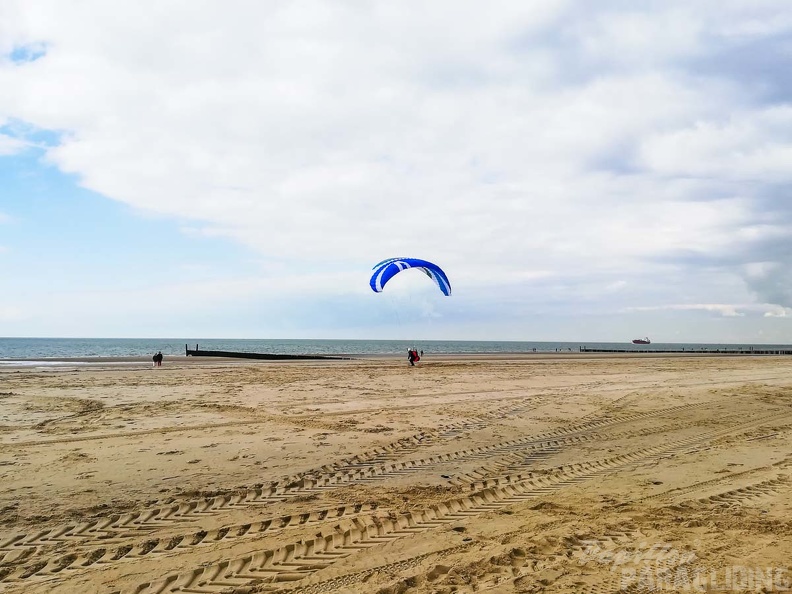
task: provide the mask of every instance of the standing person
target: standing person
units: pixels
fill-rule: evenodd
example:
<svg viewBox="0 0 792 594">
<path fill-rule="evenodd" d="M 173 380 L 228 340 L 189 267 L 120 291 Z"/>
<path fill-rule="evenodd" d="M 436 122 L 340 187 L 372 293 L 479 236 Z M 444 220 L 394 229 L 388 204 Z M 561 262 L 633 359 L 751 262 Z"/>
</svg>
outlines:
<svg viewBox="0 0 792 594">
<path fill-rule="evenodd" d="M 412 349 L 408 349 L 408 359 L 411 366 L 414 366 L 415 362 L 415 353 Z"/>
<path fill-rule="evenodd" d="M 420 356 L 423 357 L 423 350 L 420 350 Z"/>
<path fill-rule="evenodd" d="M 159 351 L 156 356 L 156 362 L 157 366 L 161 366 L 162 364 L 163 358 L 164 358 L 161 352 L 162 351 Z"/>
<path fill-rule="evenodd" d="M 152 358 L 153 363 L 153 367 L 155 367 L 157 366 L 158 358 L 158 354 L 155 353 Z"/>
</svg>

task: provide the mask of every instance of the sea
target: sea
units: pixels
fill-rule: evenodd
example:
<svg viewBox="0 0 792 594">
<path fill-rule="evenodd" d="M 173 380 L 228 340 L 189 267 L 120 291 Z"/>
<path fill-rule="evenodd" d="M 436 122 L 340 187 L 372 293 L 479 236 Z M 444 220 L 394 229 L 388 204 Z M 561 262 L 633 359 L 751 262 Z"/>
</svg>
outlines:
<svg viewBox="0 0 792 594">
<path fill-rule="evenodd" d="M 753 348 L 760 349 L 791 349 L 789 345 L 754 344 L 749 343 L 729 344 L 701 343 L 653 343 L 649 345 L 635 345 L 630 342 L 584 342 L 420 340 L 412 341 L 403 340 L 249 339 L 140 338 L 0 338 L 0 360 L 26 360 L 45 361 L 49 359 L 106 357 L 131 357 L 150 356 L 158 351 L 167 356 L 184 356 L 187 347 L 194 349 L 278 354 L 359 356 L 374 355 L 402 355 L 410 346 L 429 354 L 480 354 L 578 352 L 581 347 L 600 349 L 649 350 L 728 350 Z"/>
</svg>

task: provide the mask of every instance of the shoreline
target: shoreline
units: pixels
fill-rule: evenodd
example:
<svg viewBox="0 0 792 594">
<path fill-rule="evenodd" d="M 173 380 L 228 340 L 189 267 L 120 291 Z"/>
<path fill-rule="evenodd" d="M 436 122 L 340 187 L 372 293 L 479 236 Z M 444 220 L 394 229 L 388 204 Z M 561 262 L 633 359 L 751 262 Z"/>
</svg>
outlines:
<svg viewBox="0 0 792 594">
<path fill-rule="evenodd" d="M 789 357 L 783 354 L 750 353 L 742 352 L 708 352 L 696 351 L 674 352 L 593 352 L 566 351 L 529 353 L 521 352 L 453 353 L 425 354 L 418 365 L 428 365 L 434 362 L 462 362 L 518 360 L 536 361 L 559 360 L 624 359 L 728 357 L 755 358 Z M 279 365 L 309 364 L 316 365 L 333 365 L 366 362 L 407 360 L 400 354 L 362 354 L 342 353 L 325 359 L 294 359 L 276 360 L 205 356 L 197 357 L 180 355 L 166 356 L 162 367 L 174 366 Z M 96 368 L 104 366 L 114 368 L 153 367 L 150 356 L 82 356 L 74 357 L 0 358 L 0 372 L 11 369 L 62 368 L 73 366 Z"/>
</svg>

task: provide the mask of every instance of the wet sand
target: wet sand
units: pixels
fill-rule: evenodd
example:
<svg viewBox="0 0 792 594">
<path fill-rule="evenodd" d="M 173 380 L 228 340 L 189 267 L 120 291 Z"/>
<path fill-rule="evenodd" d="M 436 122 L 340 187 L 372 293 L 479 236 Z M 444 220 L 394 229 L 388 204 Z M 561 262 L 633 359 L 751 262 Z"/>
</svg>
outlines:
<svg viewBox="0 0 792 594">
<path fill-rule="evenodd" d="M 299 592 L 447 593 L 456 592 L 545 592 L 692 591 L 698 585 L 730 590 L 775 591 L 789 581 L 792 456 L 792 359 L 785 357 L 715 356 L 611 356 L 562 354 L 426 357 L 412 369 L 405 360 L 386 357 L 341 361 L 280 362 L 170 357 L 157 369 L 147 359 L 62 361 L 63 365 L 2 365 L 0 373 L 0 592 L 108 594 Z"/>
</svg>

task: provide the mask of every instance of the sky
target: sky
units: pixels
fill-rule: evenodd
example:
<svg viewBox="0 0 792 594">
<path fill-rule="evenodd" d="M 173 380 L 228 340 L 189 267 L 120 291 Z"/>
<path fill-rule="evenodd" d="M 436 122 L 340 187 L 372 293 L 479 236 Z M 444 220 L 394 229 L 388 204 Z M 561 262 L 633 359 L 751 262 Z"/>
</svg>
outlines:
<svg viewBox="0 0 792 594">
<path fill-rule="evenodd" d="M 624 342 L 647 335 L 655 342 L 792 343 L 792 5 L 786 0 L 602 1 L 542 0 L 327 1 L 177 0 L 0 0 L 0 336 L 247 338 L 320 338 L 603 341 Z M 450 278 L 454 295 L 445 298 L 427 277 L 414 270 L 401 273 L 376 295 L 368 286 L 372 266 L 388 257 L 419 257 L 440 264 Z"/>
</svg>

